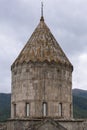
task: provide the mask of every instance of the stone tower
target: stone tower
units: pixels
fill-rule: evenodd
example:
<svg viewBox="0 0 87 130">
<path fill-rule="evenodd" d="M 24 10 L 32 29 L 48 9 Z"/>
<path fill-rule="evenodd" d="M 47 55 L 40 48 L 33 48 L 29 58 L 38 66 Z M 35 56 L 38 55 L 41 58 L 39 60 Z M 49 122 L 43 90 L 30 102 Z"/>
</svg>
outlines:
<svg viewBox="0 0 87 130">
<path fill-rule="evenodd" d="M 73 67 L 63 51 L 47 26 L 44 20 L 43 15 L 40 20 L 40 22 L 33 33 L 25 46 L 11 67 L 12 75 L 12 86 L 11 107 L 11 118 L 35 118 L 50 117 L 55 118 L 68 119 L 72 118 L 72 75 Z"/>
</svg>

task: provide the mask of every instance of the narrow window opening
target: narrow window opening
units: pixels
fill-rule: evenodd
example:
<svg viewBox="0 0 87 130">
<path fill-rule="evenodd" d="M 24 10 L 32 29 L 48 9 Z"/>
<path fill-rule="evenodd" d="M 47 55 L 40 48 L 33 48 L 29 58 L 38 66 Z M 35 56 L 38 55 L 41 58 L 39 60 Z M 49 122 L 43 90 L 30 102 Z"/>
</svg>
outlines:
<svg viewBox="0 0 87 130">
<path fill-rule="evenodd" d="M 72 105 L 70 103 L 70 118 L 72 115 Z"/>
<path fill-rule="evenodd" d="M 26 116 L 29 117 L 30 115 L 30 104 L 28 103 L 26 103 Z"/>
<path fill-rule="evenodd" d="M 62 103 L 59 103 L 59 117 L 63 116 L 62 115 Z"/>
<path fill-rule="evenodd" d="M 43 116 L 47 116 L 47 103 L 45 101 L 43 104 Z"/>
<path fill-rule="evenodd" d="M 16 117 L 16 104 L 14 104 L 14 117 Z"/>
</svg>

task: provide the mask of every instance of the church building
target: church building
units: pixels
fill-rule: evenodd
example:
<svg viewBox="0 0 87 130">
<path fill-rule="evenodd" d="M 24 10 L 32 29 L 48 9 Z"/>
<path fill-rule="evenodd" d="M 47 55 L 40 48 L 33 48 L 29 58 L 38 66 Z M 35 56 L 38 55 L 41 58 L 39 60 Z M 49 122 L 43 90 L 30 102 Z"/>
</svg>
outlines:
<svg viewBox="0 0 87 130">
<path fill-rule="evenodd" d="M 41 17 L 39 25 L 38 25 L 30 38 L 18 57 L 13 64 L 11 68 L 12 72 L 12 87 L 11 108 L 11 118 L 23 118 L 27 117 L 32 118 L 32 117 L 37 118 L 45 117 L 58 118 L 68 118 L 68 119 L 72 118 L 72 75 L 73 67 L 61 48 L 55 39 L 50 30 L 45 23 L 43 17 Z"/>
<path fill-rule="evenodd" d="M 7 121 L 7 129 L 5 130 L 87 130 L 87 125 L 86 121 L 82 120 L 77 120 L 73 119 L 73 114 L 72 93 L 72 77 L 73 67 L 71 63 L 65 54 L 57 41 L 46 24 L 43 15 L 43 11 L 42 13 L 39 24 L 38 25 L 26 44 L 15 61 L 14 62 L 11 67 L 12 77 L 12 86 L 11 91 L 12 89 L 11 102 L 11 117 L 12 118 Z"/>
</svg>

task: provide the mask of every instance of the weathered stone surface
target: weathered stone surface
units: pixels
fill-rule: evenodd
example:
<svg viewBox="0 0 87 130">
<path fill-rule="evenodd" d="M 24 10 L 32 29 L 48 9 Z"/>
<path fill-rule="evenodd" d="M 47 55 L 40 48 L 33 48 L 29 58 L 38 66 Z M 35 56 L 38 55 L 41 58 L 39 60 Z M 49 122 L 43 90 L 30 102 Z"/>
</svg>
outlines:
<svg viewBox="0 0 87 130">
<path fill-rule="evenodd" d="M 33 33 L 25 46 L 18 57 L 15 61 L 12 66 L 13 68 L 16 65 L 24 63 L 27 63 L 31 61 L 34 62 L 45 62 L 43 61 L 53 62 L 53 61 L 57 63 L 62 63 L 68 65 L 72 67 L 71 63 L 70 62 L 61 48 L 55 39 L 50 30 L 47 26 L 45 22 L 43 21 L 45 20 L 41 20 L 39 24 Z"/>
<path fill-rule="evenodd" d="M 43 102 L 47 102 L 48 108 L 47 112 L 49 117 L 59 117 L 58 108 L 59 103 L 62 103 L 62 118 L 68 118 L 72 117 L 72 72 L 71 68 L 65 67 L 64 65 L 54 64 L 53 63 L 49 64 L 45 62 L 46 63 L 40 63 L 36 62 L 38 63 L 33 63 L 25 64 L 15 67 L 12 70 L 12 96 L 11 100 L 12 104 L 11 110 L 12 119 L 14 116 L 13 104 L 16 103 L 17 107 L 16 112 L 17 113 L 16 116 L 19 117 L 24 117 L 26 116 L 25 111 L 25 106 L 28 101 L 30 105 L 30 117 L 39 117 L 43 116 L 42 110 L 42 106 Z M 16 70 L 16 75 L 15 73 Z"/>
<path fill-rule="evenodd" d="M 46 119 L 42 121 L 34 126 L 35 129 L 38 130 L 65 130 L 67 129 L 62 126 L 57 122 L 51 119 Z"/>
<path fill-rule="evenodd" d="M 70 118 L 72 117 L 72 75 L 73 67 L 72 65 L 59 45 L 50 31 L 50 30 L 45 23 L 43 19 L 41 19 L 39 24 L 32 35 L 27 43 L 16 60 L 15 61 L 12 66 L 12 87 L 11 108 L 11 116 L 13 119 L 16 115 L 17 118 L 22 118 L 26 117 L 26 103 L 29 103 L 30 107 L 29 109 L 30 113 L 29 112 L 29 117 L 42 117 L 43 115 L 43 102 L 46 102 L 47 106 L 47 112 L 46 116 L 49 117 Z M 61 105 L 61 108 L 59 108 L 59 105 Z M 58 111 L 60 110 L 61 112 Z"/>
<path fill-rule="evenodd" d="M 72 99 L 72 75 L 73 67 L 72 65 L 51 33 L 49 29 L 45 23 L 43 19 L 42 18 L 39 24 L 32 35 L 22 51 L 11 67 L 12 73 L 12 86 L 11 107 L 11 118 L 12 119 L 7 122 L 7 130 L 82 130 L 86 130 L 87 129 L 87 125 L 86 121 L 82 120 L 73 120 Z M 43 116 L 43 103 L 46 103 L 47 107 L 46 106 L 45 111 L 47 111 L 45 116 Z M 26 106 L 27 102 L 29 104 L 28 109 L 28 118 L 26 115 Z"/>
<path fill-rule="evenodd" d="M 31 119 L 22 119 L 10 120 L 8 124 L 7 122 L 7 130 L 87 130 L 87 125 L 86 121 L 82 120 L 62 120 L 50 118 L 37 119 L 33 118 Z"/>
<path fill-rule="evenodd" d="M 0 123 L 0 130 L 7 130 L 7 124 L 5 123 Z"/>
</svg>

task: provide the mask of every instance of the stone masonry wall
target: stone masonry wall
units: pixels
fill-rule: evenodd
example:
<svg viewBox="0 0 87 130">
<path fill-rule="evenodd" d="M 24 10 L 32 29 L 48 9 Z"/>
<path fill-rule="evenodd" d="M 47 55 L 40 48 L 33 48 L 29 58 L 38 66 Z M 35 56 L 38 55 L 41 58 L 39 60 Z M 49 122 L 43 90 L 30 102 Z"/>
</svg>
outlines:
<svg viewBox="0 0 87 130">
<path fill-rule="evenodd" d="M 41 117 L 43 116 L 42 109 L 43 109 L 42 106 L 43 102 L 46 102 L 47 104 L 47 116 L 52 117 L 59 117 L 58 108 L 59 103 L 63 104 L 62 105 L 62 117 L 64 118 L 68 118 L 72 117 L 72 70 L 68 67 L 63 65 L 43 63 L 31 63 L 27 64 L 23 64 L 13 68 L 12 71 L 12 89 L 11 108 L 11 117 L 14 118 L 14 104 L 16 104 L 16 117 L 26 117 L 25 110 L 26 105 L 27 101 L 30 105 L 30 117 Z"/>
<path fill-rule="evenodd" d="M 74 121 L 70 120 L 53 120 L 53 118 L 51 122 L 50 123 L 49 118 L 47 122 L 43 120 L 47 120 L 45 119 L 41 120 L 39 119 L 35 120 L 35 119 L 33 120 L 17 120 L 9 121 L 7 124 L 7 130 L 42 130 L 43 127 L 45 129 L 43 130 L 48 130 L 49 126 L 50 128 L 50 130 L 60 130 L 58 129 L 63 130 L 87 130 L 87 124 L 86 122 L 84 126 L 84 120 L 72 120 Z M 58 126 L 60 125 L 61 127 L 59 128 Z"/>
</svg>

